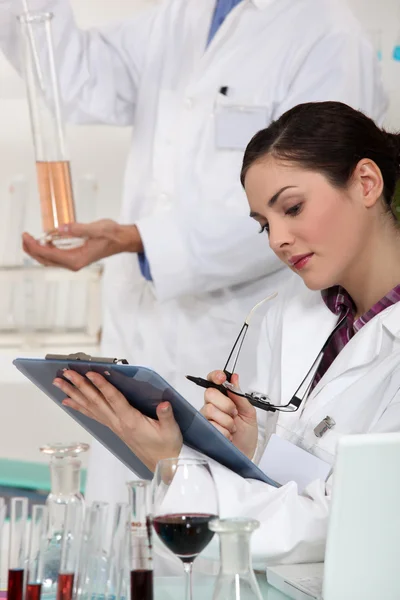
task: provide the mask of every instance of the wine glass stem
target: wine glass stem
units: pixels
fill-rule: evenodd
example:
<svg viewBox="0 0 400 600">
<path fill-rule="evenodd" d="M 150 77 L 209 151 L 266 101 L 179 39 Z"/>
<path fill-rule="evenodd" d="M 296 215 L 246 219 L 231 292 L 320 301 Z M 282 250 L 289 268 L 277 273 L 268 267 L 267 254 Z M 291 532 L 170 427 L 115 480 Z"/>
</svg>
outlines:
<svg viewBox="0 0 400 600">
<path fill-rule="evenodd" d="M 193 600 L 193 587 L 192 574 L 193 562 L 184 562 L 183 564 L 185 575 L 185 600 Z"/>
</svg>

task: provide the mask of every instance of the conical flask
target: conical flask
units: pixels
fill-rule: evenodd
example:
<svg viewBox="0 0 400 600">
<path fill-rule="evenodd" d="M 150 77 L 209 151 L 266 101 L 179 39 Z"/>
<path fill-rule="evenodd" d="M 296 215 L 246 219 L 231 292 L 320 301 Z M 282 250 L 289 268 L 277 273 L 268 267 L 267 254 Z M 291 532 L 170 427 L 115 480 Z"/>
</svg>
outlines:
<svg viewBox="0 0 400 600">
<path fill-rule="evenodd" d="M 210 522 L 209 527 L 214 532 L 219 534 L 221 565 L 214 591 L 213 600 L 262 600 L 262 596 L 251 564 L 250 539 L 252 532 L 259 527 L 259 521 L 238 518 L 236 519 L 215 519 Z"/>
<path fill-rule="evenodd" d="M 75 505 L 74 513 L 79 520 L 83 520 L 85 504 L 84 499 L 80 491 L 81 479 L 81 461 L 78 456 L 89 449 L 89 445 L 84 443 L 56 443 L 40 447 L 41 452 L 51 457 L 50 462 L 51 490 L 46 501 L 48 520 L 43 562 L 43 573 L 42 598 L 55 598 L 58 576 L 60 567 L 61 553 L 67 506 L 71 504 Z"/>
</svg>

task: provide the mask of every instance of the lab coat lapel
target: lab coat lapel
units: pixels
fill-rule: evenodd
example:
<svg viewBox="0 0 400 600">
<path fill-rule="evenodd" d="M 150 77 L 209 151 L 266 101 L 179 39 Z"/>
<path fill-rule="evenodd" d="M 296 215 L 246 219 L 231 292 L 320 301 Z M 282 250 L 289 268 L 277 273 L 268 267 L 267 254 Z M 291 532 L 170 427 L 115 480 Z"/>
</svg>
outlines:
<svg viewBox="0 0 400 600">
<path fill-rule="evenodd" d="M 286 404 L 290 400 L 317 357 L 329 335 L 337 322 L 337 316 L 330 311 L 323 301 L 320 294 L 308 291 L 299 297 L 297 302 L 293 302 L 284 312 L 282 328 L 281 398 L 282 404 Z"/>
<path fill-rule="evenodd" d="M 388 308 L 368 322 L 350 341 L 342 350 L 318 384 L 315 389 L 314 397 L 317 397 L 324 388 L 331 382 L 338 377 L 342 376 L 352 370 L 366 368 L 378 357 L 382 346 L 383 335 L 385 330 L 395 337 L 399 337 L 400 303 Z"/>
</svg>

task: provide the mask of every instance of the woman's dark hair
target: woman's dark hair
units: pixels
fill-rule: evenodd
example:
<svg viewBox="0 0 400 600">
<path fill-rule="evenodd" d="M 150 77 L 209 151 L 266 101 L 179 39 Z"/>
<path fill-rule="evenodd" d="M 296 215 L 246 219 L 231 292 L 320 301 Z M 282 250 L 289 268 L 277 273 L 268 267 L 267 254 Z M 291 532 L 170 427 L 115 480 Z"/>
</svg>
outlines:
<svg viewBox="0 0 400 600">
<path fill-rule="evenodd" d="M 392 212 L 392 205 L 398 179 L 400 175 L 400 135 L 387 132 L 376 125 L 372 119 L 340 102 L 322 102 L 301 104 L 289 110 L 267 128 L 257 133 L 247 146 L 242 164 L 241 179 L 243 187 L 247 172 L 251 165 L 269 155 L 281 160 L 299 164 L 303 167 L 324 174 L 334 187 L 342 188 L 346 187 L 359 161 L 365 157 L 374 161 L 381 171 L 384 184 L 383 195 L 388 211 Z"/>
</svg>

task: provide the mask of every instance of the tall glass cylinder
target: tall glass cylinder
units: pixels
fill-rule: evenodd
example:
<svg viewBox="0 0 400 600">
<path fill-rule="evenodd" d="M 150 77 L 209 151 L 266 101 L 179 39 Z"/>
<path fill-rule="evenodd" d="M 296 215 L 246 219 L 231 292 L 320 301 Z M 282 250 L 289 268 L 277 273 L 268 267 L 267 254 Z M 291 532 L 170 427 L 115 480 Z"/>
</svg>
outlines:
<svg viewBox="0 0 400 600">
<path fill-rule="evenodd" d="M 28 511 L 28 502 L 27 498 L 14 497 L 11 501 L 10 530 L 9 543 L 8 585 L 8 600 L 22 600 L 23 596 L 24 570 L 25 568 L 26 550 L 26 530 Z"/>
<path fill-rule="evenodd" d="M 44 239 L 62 247 L 74 247 L 82 241 L 58 236 L 57 229 L 75 221 L 75 210 L 69 156 L 66 143 L 61 107 L 57 71 L 55 61 L 51 26 L 53 17 L 52 13 L 24 13 L 19 18 L 22 42 L 22 65 L 26 82 L 36 163 Z"/>
<path fill-rule="evenodd" d="M 28 555 L 26 572 L 26 585 L 25 600 L 40 600 L 41 594 L 43 575 L 43 554 L 45 537 L 47 526 L 47 508 L 42 505 L 33 505 L 30 530 Z"/>
<path fill-rule="evenodd" d="M 61 553 L 65 524 L 67 507 L 71 504 L 77 507 L 77 512 L 81 514 L 83 519 L 85 503 L 80 491 L 81 483 L 81 462 L 79 454 L 88 450 L 89 444 L 75 443 L 68 444 L 57 443 L 50 445 L 44 446 L 39 450 L 50 457 L 51 490 L 46 501 L 48 512 L 48 523 L 44 553 L 44 571 L 42 591 L 44 598 L 54 599 L 60 565 Z"/>
<path fill-rule="evenodd" d="M 130 595 L 130 600 L 153 600 L 153 572 L 152 549 L 152 531 L 150 515 L 151 511 L 151 482 L 143 480 L 135 480 L 128 483 L 130 503 L 129 540 Z"/>
</svg>

